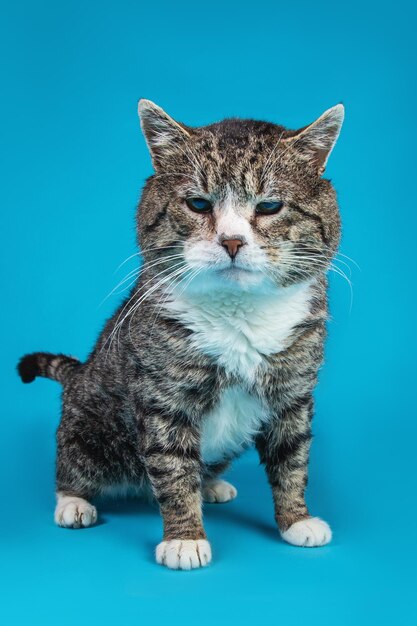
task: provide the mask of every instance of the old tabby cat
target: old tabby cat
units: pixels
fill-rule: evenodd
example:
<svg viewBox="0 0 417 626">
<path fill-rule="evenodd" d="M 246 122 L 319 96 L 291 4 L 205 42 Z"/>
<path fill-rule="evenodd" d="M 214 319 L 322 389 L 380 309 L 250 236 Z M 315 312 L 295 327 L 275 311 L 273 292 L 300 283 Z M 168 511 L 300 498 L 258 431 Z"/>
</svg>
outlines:
<svg viewBox="0 0 417 626">
<path fill-rule="evenodd" d="M 23 382 L 31 382 L 37 376 L 48 377 L 63 383 L 63 411 L 58 437 L 56 524 L 70 528 L 88 527 L 97 521 L 97 512 L 90 500 L 99 494 L 130 487 L 151 489 L 161 508 L 165 535 L 156 549 L 156 562 L 175 569 L 191 569 L 209 564 L 212 551 L 203 527 L 202 502 L 226 502 L 237 496 L 235 487 L 219 478 L 230 462 L 254 441 L 272 487 L 276 519 L 283 539 L 297 546 L 322 546 L 332 539 L 328 523 L 310 515 L 304 499 L 313 409 L 312 394 L 322 360 L 327 312 L 326 273 L 339 242 L 340 224 L 336 196 L 330 181 L 321 177 L 340 130 L 345 112 L 342 105 L 333 106 L 312 124 L 296 132 L 262 121 L 230 119 L 195 129 L 175 121 L 151 101 L 140 100 L 139 114 L 156 173 L 146 181 L 138 212 L 137 231 L 144 262 L 133 290 L 105 327 L 85 364 L 68 356 L 39 353 L 25 356 L 18 365 Z"/>
</svg>

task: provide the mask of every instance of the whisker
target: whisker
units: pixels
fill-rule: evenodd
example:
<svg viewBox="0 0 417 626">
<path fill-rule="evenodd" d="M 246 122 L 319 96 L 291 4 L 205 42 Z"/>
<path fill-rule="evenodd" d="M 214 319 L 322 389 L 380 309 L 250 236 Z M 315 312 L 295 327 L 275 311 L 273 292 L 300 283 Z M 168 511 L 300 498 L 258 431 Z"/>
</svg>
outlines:
<svg viewBox="0 0 417 626">
<path fill-rule="evenodd" d="M 135 257 L 138 256 L 140 256 L 141 253 L 140 252 L 136 252 L 128 257 L 121 263 L 118 266 L 114 272 L 114 274 L 117 273 L 118 270 L 130 260 Z"/>
<path fill-rule="evenodd" d="M 115 273 L 125 264 L 130 260 L 135 257 L 140 257 L 144 254 L 142 253 L 145 252 L 155 250 L 165 250 L 179 247 L 178 243 L 177 245 L 161 246 L 151 247 L 145 248 L 141 248 L 138 252 L 134 253 L 128 257 L 121 263 L 119 265 L 116 269 L 114 273 Z"/>
<path fill-rule="evenodd" d="M 167 261 L 174 260 L 178 258 L 182 258 L 183 254 L 179 254 L 175 255 L 171 255 L 157 260 L 153 260 L 149 262 L 143 264 L 138 268 L 136 268 L 128 273 L 125 278 L 118 283 L 101 302 L 99 305 L 99 307 L 112 295 L 116 292 L 119 287 L 129 280 L 134 275 L 138 276 L 142 272 Z M 129 286 L 133 284 L 135 281 L 134 279 Z M 121 291 L 124 291 L 128 288 L 126 287 Z"/>
<path fill-rule="evenodd" d="M 348 256 L 347 255 L 337 251 L 336 256 L 342 256 L 355 265 L 357 269 L 361 271 L 361 269 L 358 263 L 352 258 Z"/>
<path fill-rule="evenodd" d="M 152 327 L 150 335 L 152 335 L 153 330 L 158 319 L 160 315 L 162 308 L 167 301 L 173 291 L 169 291 L 174 284 L 176 288 L 178 287 L 191 276 L 191 279 L 183 287 L 179 295 L 179 298 L 183 294 L 186 288 L 190 283 L 201 271 L 207 269 L 202 267 L 201 268 L 197 268 L 191 271 L 191 275 L 189 275 L 186 271 L 184 276 L 177 282 L 175 280 L 170 283 L 168 287 L 164 287 L 165 292 L 158 301 L 156 307 L 156 313 L 154 321 Z M 163 302 L 161 301 L 164 297 Z"/>
<path fill-rule="evenodd" d="M 110 349 L 113 335 L 117 332 L 118 327 L 120 323 L 120 318 L 122 317 L 123 313 L 129 305 L 145 286 L 159 277 L 160 275 L 172 270 L 182 263 L 178 263 L 172 267 L 169 267 L 162 270 L 157 274 L 153 276 L 142 285 L 136 290 L 125 304 L 121 310 L 117 318 L 113 329 L 106 341 L 102 346 L 101 350 L 103 350 L 107 343 L 110 341 L 109 349 Z"/>
<path fill-rule="evenodd" d="M 274 269 L 279 272 L 280 267 L 295 271 L 302 276 L 311 277 L 311 274 L 308 274 L 308 270 L 319 271 L 327 268 L 327 271 L 332 271 L 342 277 L 348 283 L 350 291 L 350 313 L 353 305 L 353 287 L 351 281 L 344 271 L 332 261 L 324 256 L 311 257 L 301 253 L 302 252 L 287 247 L 287 251 L 283 251 L 283 255 L 279 260 L 279 265 Z M 338 263 L 342 261 L 337 258 Z"/>
<path fill-rule="evenodd" d="M 359 270 L 361 269 L 358 263 L 352 258 L 344 253 L 340 251 L 335 251 L 323 242 L 321 243 L 317 242 L 313 240 L 311 242 L 307 241 L 303 241 L 295 242 L 288 240 L 283 240 L 285 241 L 274 243 L 276 244 L 270 244 L 271 247 L 275 247 L 288 246 L 299 247 L 301 250 L 303 246 L 310 247 L 327 250 L 336 257 L 341 256 L 354 264 Z"/>
<path fill-rule="evenodd" d="M 154 292 L 165 279 L 168 280 L 171 278 L 171 274 L 170 274 L 156 284 L 150 288 L 140 297 L 138 301 L 132 304 L 126 313 L 124 317 L 120 320 L 115 328 L 114 328 L 108 350 L 107 354 L 108 353 L 115 337 L 117 340 L 117 351 L 120 352 L 120 332 L 123 325 L 127 318 L 134 314 L 142 302 L 146 298 Z M 129 326 L 129 337 L 131 340 L 130 331 L 130 323 Z"/>
<path fill-rule="evenodd" d="M 350 292 L 350 302 L 349 313 L 353 312 L 352 311 L 353 303 L 353 288 L 351 280 L 347 277 L 347 275 L 339 268 L 334 267 L 336 266 L 330 265 L 329 270 L 334 272 L 342 277 L 348 283 Z"/>
<path fill-rule="evenodd" d="M 141 285 L 139 289 L 135 291 L 135 292 L 129 302 L 135 297 L 139 295 L 146 285 L 153 282 L 156 279 L 167 272 L 171 272 L 158 281 L 154 287 L 157 287 L 165 282 L 169 278 L 174 274 L 174 269 L 176 272 L 178 267 L 183 266 L 184 262 L 181 261 L 169 267 L 162 270 L 154 276 Z M 153 288 L 152 286 L 147 290 L 139 297 L 138 301 L 133 304 L 131 308 L 122 320 L 116 325 L 118 326 L 122 324 L 125 318 L 129 315 L 132 308 L 141 303 L 143 297 L 147 295 Z"/>
<path fill-rule="evenodd" d="M 181 275 L 184 270 L 184 266 L 178 268 L 173 272 L 164 278 L 155 285 L 145 292 L 136 303 L 132 306 L 130 311 L 126 315 L 119 326 L 121 327 L 125 319 L 130 316 L 129 324 L 128 329 L 128 334 L 131 341 L 131 324 L 138 309 L 142 303 L 160 287 L 167 282 L 170 282 L 174 278 Z"/>
<path fill-rule="evenodd" d="M 140 274 L 140 268 L 133 271 L 121 281 L 120 281 L 118 285 L 112 289 L 100 303 L 97 308 L 100 308 L 104 303 L 104 302 L 114 294 L 119 295 L 125 291 L 136 282 L 138 277 Z M 129 280 L 131 281 L 129 284 L 119 291 L 117 291 L 121 286 Z"/>
</svg>

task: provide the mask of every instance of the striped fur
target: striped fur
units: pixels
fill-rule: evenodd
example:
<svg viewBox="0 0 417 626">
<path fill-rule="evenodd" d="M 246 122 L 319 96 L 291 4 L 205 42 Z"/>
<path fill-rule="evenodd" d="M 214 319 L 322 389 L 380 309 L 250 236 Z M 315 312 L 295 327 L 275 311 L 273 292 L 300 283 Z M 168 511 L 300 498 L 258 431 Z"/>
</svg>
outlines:
<svg viewBox="0 0 417 626">
<path fill-rule="evenodd" d="M 79 360 L 62 354 L 55 354 L 40 352 L 26 355 L 21 359 L 18 365 L 18 371 L 21 378 L 24 383 L 29 383 L 39 376 L 49 378 L 65 385 L 75 372 L 80 368 L 81 364 Z"/>
<path fill-rule="evenodd" d="M 169 567 L 187 569 L 209 563 L 211 554 L 202 519 L 202 498 L 223 502 L 237 494 L 233 487 L 217 480 L 233 458 L 255 442 L 273 491 L 276 520 L 285 539 L 298 545 L 320 545 L 330 539 L 330 530 L 321 520 L 311 520 L 304 500 L 313 408 L 312 395 L 323 356 L 327 302 L 326 271 L 339 243 L 340 225 L 335 191 L 321 175 L 343 120 L 343 107 L 333 107 L 311 126 L 295 132 L 270 123 L 233 119 L 195 129 L 176 122 L 152 102 L 140 101 L 140 117 L 156 172 L 146 183 L 138 211 L 137 228 L 144 264 L 133 290 L 105 326 L 88 360 L 82 364 L 68 356 L 39 353 L 22 358 L 18 368 L 24 383 L 45 375 L 64 384 L 62 421 L 58 430 L 57 490 L 58 494 L 57 523 L 78 528 L 95 522 L 96 511 L 88 501 L 95 496 L 126 485 L 151 490 L 159 503 L 164 524 L 163 542 L 157 548 L 157 561 Z M 211 210 L 198 214 L 185 202 L 191 197 L 204 198 Z M 277 214 L 259 214 L 257 206 L 267 200 L 280 200 Z M 223 243 L 229 239 L 241 241 L 237 256 L 231 257 Z"/>
</svg>

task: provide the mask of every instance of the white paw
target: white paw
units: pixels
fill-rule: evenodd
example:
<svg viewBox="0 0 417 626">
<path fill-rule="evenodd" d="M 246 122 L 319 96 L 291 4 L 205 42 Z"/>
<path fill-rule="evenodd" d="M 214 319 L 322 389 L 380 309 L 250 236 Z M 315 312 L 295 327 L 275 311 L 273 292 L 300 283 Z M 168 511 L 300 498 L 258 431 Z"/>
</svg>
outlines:
<svg viewBox="0 0 417 626">
<path fill-rule="evenodd" d="M 314 547 L 326 545 L 332 540 L 332 532 L 328 524 L 319 518 L 315 517 L 311 517 L 304 520 L 301 520 L 293 524 L 285 531 L 281 533 L 282 538 L 287 542 L 293 545 L 305 547 Z"/>
<path fill-rule="evenodd" d="M 205 566 L 209 564 L 211 560 L 211 549 L 209 541 L 200 539 L 202 540 L 176 540 L 164 541 L 159 544 L 156 549 L 156 559 L 157 563 L 164 565 L 171 569 L 177 569 L 188 570 Z"/>
<path fill-rule="evenodd" d="M 97 509 L 87 501 L 82 498 L 71 496 L 57 495 L 57 505 L 55 511 L 55 522 L 60 526 L 68 528 L 79 528 L 91 526 L 97 521 Z"/>
<path fill-rule="evenodd" d="M 237 491 L 235 487 L 231 484 L 223 480 L 212 480 L 206 482 L 203 486 L 202 494 L 204 502 L 213 503 L 224 503 L 229 501 L 233 499 L 237 496 Z"/>
</svg>

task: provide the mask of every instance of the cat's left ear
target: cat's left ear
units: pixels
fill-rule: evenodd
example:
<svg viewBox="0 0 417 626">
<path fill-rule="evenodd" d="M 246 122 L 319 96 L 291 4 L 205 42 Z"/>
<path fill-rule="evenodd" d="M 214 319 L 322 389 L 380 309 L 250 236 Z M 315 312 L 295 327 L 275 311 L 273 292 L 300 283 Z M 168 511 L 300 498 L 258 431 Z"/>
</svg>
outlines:
<svg viewBox="0 0 417 626">
<path fill-rule="evenodd" d="M 183 144 L 190 136 L 189 130 L 169 116 L 162 108 L 149 100 L 141 99 L 138 104 L 138 112 L 142 130 L 144 135 L 152 158 L 153 164 L 156 170 L 160 166 L 165 156 L 172 154 L 175 150 L 176 146 Z"/>
<path fill-rule="evenodd" d="M 317 120 L 294 135 L 281 141 L 285 144 L 290 145 L 304 158 L 313 163 L 320 175 L 324 172 L 328 159 L 340 133 L 344 118 L 344 107 L 341 103 L 324 112 Z"/>
</svg>

